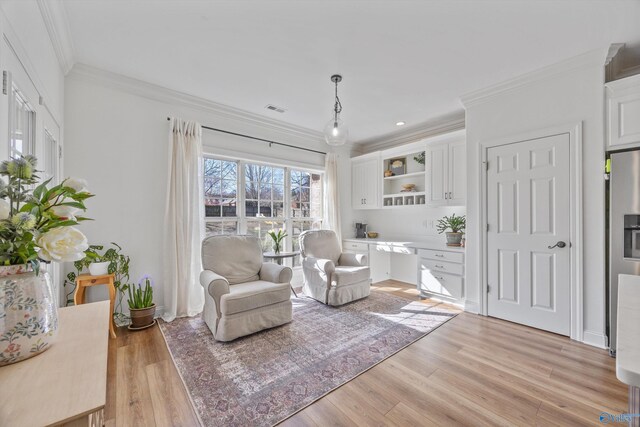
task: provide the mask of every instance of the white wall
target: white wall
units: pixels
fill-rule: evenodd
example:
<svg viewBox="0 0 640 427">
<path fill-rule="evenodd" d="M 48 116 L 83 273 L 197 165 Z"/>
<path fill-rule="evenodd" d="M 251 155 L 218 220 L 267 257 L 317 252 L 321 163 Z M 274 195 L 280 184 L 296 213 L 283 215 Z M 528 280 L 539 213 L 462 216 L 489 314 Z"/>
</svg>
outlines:
<svg viewBox="0 0 640 427">
<path fill-rule="evenodd" d="M 150 274 L 155 280 L 157 289 L 154 295 L 157 306 L 163 307 L 163 269 L 162 244 L 168 161 L 168 115 L 196 121 L 206 125 L 324 151 L 328 148 L 319 137 L 278 127 L 276 123 L 256 124 L 229 112 L 216 111 L 204 101 L 191 98 L 140 82 L 103 72 L 77 66 L 67 77 L 65 91 L 65 107 L 66 175 L 86 178 L 96 197 L 87 201 L 88 215 L 96 220 L 82 225 L 91 243 L 104 244 L 114 241 L 121 245 L 125 253 L 131 256 L 131 279 L 135 282 L 144 274 Z M 266 144 L 210 131 L 203 130 L 204 152 L 286 164 L 301 164 L 324 170 L 324 156 L 287 148 L 270 147 Z M 107 295 L 98 288 L 91 298 L 102 299 Z"/>
<path fill-rule="evenodd" d="M 498 86 L 484 97 L 467 103 L 466 116 L 468 175 L 467 238 L 466 261 L 467 303 L 479 305 L 478 285 L 480 281 L 481 249 L 477 246 L 480 239 L 479 185 L 481 177 L 478 144 L 547 128 L 566 125 L 568 130 L 582 121 L 583 153 L 584 267 L 584 341 L 604 347 L 605 318 L 604 187 L 602 172 L 604 157 L 604 65 L 606 50 L 589 53 L 512 82 L 502 87 Z"/>
<path fill-rule="evenodd" d="M 350 226 L 348 235 L 352 237 L 355 235 L 355 222 L 364 222 L 368 224 L 368 230 L 379 232 L 382 239 L 386 237 L 425 241 L 423 240 L 441 239 L 444 243 L 445 237 L 437 233 L 435 227 L 437 220 L 446 215 L 450 215 L 454 213 L 457 215 L 464 215 L 466 210 L 465 207 L 414 207 L 404 207 L 393 209 L 363 210 L 355 210 L 353 214 L 353 222 Z"/>
</svg>

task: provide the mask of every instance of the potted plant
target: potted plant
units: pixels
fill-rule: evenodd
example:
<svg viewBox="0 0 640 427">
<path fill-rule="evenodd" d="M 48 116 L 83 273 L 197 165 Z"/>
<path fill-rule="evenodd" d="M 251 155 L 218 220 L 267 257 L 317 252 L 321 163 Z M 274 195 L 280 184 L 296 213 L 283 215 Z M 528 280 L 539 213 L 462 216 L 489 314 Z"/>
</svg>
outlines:
<svg viewBox="0 0 640 427">
<path fill-rule="evenodd" d="M 109 266 L 111 262 L 104 257 L 104 256 L 97 252 L 98 250 L 102 250 L 103 246 L 92 245 L 85 253 L 88 264 L 89 273 L 94 276 L 106 275 L 109 271 Z"/>
<path fill-rule="evenodd" d="M 91 271 L 92 265 L 97 260 L 107 265 L 107 271 L 103 274 L 114 274 L 114 285 L 117 291 L 116 302 L 113 315 L 115 321 L 118 326 L 126 325 L 130 320 L 122 311 L 122 305 L 125 294 L 130 286 L 129 281 L 129 271 L 130 257 L 122 253 L 122 248 L 116 242 L 111 242 L 112 247 L 103 252 L 104 245 L 91 245 L 85 252 L 85 258 L 79 261 L 74 262 L 75 271 L 72 271 L 67 274 L 64 284 L 66 295 L 66 306 L 73 302 L 72 296 L 75 290 L 76 280 L 83 270 L 88 268 L 91 274 L 95 274 Z"/>
<path fill-rule="evenodd" d="M 143 329 L 153 325 L 155 321 L 154 318 L 156 307 L 155 303 L 153 303 L 153 288 L 151 284 L 151 278 L 148 276 L 144 276 L 137 285 L 132 285 L 128 288 L 129 296 L 128 304 L 130 311 L 131 324 L 129 328 L 135 330 Z"/>
<path fill-rule="evenodd" d="M 438 233 L 442 234 L 443 232 L 446 234 L 447 246 L 461 246 L 461 241 L 466 225 L 466 217 L 463 215 L 458 217 L 455 213 L 448 217 L 446 216 L 438 220 L 437 229 Z M 452 230 L 448 232 L 447 230 Z"/>
<path fill-rule="evenodd" d="M 271 230 L 267 233 L 271 238 L 273 241 L 273 248 L 275 253 L 278 254 L 281 252 L 282 247 L 282 243 L 284 239 L 287 235 L 284 229 L 280 229 L 276 230 Z"/>
<path fill-rule="evenodd" d="M 20 361 L 40 353 L 49 348 L 58 328 L 57 309 L 48 272 L 40 270 L 40 261 L 51 262 L 65 262 L 82 260 L 88 245 L 87 240 L 83 233 L 74 226 L 87 218 L 77 215 L 86 210 L 84 201 L 93 195 L 86 190 L 86 184 L 83 180 L 68 179 L 48 189 L 51 179 L 37 185 L 40 179 L 36 171 L 37 159 L 32 156 L 25 156 L 0 163 L 0 362 L 0 366 Z"/>
</svg>

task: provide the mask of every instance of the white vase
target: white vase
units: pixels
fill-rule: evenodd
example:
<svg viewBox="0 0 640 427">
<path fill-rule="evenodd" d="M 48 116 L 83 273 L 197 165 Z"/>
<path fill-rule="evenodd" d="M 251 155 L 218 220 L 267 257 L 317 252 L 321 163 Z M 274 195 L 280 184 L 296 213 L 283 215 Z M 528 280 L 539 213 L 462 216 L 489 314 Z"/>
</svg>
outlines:
<svg viewBox="0 0 640 427">
<path fill-rule="evenodd" d="M 51 278 L 47 272 L 42 271 L 37 275 L 33 272 L 25 272 L 8 276 L 6 272 L 11 272 L 16 270 L 15 266 L 0 267 L 0 366 L 11 364 L 31 357 L 41 353 L 49 348 L 56 334 L 58 326 L 57 308 L 52 292 Z M 26 271 L 26 267 L 18 270 Z"/>
<path fill-rule="evenodd" d="M 89 264 L 89 270 L 90 274 L 95 276 L 104 275 L 108 274 L 108 268 L 110 264 L 110 262 L 99 262 L 97 263 L 93 263 Z"/>
</svg>

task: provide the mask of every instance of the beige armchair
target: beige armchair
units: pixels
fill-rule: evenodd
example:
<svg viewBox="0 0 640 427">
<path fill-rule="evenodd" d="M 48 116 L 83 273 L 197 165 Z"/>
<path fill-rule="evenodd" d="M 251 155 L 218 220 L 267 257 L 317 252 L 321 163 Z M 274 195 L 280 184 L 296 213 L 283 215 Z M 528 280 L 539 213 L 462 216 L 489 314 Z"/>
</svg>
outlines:
<svg viewBox="0 0 640 427">
<path fill-rule="evenodd" d="M 263 263 L 262 251 L 259 239 L 253 236 L 226 235 L 207 237 L 202 244 L 202 262 L 204 270 L 200 276 L 200 282 L 205 290 L 204 320 L 217 341 L 228 341 L 269 328 L 287 323 L 292 320 L 292 304 L 290 298 L 290 283 L 292 276 L 291 268 L 271 263 Z"/>
<path fill-rule="evenodd" d="M 370 294 L 370 270 L 367 264 L 367 256 L 360 254 L 342 253 L 339 241 L 334 231 L 327 230 L 310 230 L 302 233 L 299 238 L 302 258 L 302 265 L 304 280 L 303 293 L 319 301 L 329 305 L 336 306 L 366 297 Z"/>
</svg>

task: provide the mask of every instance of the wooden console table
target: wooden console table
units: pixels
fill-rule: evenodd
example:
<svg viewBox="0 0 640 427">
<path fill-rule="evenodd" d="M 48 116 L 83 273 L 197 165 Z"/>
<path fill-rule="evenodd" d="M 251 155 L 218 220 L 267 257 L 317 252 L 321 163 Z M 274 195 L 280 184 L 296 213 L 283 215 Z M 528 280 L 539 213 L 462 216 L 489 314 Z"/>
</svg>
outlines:
<svg viewBox="0 0 640 427">
<path fill-rule="evenodd" d="M 0 426 L 22 427 L 62 425 L 69 426 L 102 426 L 104 422 L 104 409 L 106 401 L 107 366 L 109 331 L 111 313 L 109 301 L 92 303 L 59 309 L 59 324 L 58 335 L 50 349 L 41 354 L 20 362 L 0 368 Z"/>
</svg>

